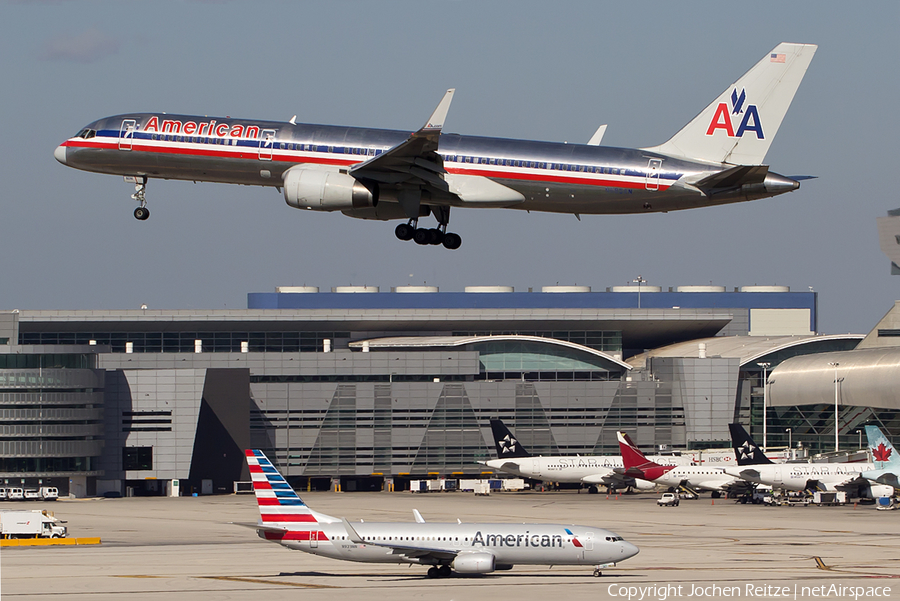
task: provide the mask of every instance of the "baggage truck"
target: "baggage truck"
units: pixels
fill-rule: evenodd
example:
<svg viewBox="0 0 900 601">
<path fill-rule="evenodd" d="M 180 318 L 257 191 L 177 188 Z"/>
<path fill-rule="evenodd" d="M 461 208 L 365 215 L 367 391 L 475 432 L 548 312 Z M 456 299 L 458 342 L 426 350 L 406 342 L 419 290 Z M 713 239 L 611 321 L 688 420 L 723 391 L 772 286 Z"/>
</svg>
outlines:
<svg viewBox="0 0 900 601">
<path fill-rule="evenodd" d="M 62 538 L 67 536 L 67 527 L 62 525 L 62 521 L 40 510 L 30 510 L 28 511 L 0 511 L 0 536 L 5 539 L 14 538 Z"/>
</svg>

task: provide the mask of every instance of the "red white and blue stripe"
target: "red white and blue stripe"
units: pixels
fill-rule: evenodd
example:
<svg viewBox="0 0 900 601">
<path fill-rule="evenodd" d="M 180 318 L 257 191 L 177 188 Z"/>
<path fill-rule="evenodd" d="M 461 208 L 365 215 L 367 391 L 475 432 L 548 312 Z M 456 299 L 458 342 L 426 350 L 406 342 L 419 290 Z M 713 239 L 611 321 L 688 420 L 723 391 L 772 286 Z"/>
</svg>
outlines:
<svg viewBox="0 0 900 601">
<path fill-rule="evenodd" d="M 316 517 L 269 460 L 261 450 L 246 450 L 245 453 L 260 513 L 260 525 L 275 529 L 284 529 L 283 533 L 273 530 L 264 532 L 267 540 L 327 540 L 325 534 L 320 531 Z"/>
</svg>

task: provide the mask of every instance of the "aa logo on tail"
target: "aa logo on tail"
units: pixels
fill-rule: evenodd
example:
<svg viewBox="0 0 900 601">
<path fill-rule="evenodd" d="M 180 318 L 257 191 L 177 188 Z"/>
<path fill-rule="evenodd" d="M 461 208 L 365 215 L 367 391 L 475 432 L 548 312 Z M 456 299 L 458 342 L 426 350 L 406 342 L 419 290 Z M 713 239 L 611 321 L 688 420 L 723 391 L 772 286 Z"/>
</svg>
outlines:
<svg viewBox="0 0 900 601">
<path fill-rule="evenodd" d="M 746 93 L 743 88 L 739 93 L 735 88 L 731 95 L 731 108 L 726 102 L 719 103 L 705 135 L 710 136 L 714 135 L 717 130 L 721 129 L 725 131 L 727 136 L 731 138 L 741 138 L 747 132 L 755 132 L 759 140 L 765 139 L 757 107 L 754 103 L 745 105 L 746 99 Z M 742 115 L 736 131 L 733 123 Z"/>
</svg>

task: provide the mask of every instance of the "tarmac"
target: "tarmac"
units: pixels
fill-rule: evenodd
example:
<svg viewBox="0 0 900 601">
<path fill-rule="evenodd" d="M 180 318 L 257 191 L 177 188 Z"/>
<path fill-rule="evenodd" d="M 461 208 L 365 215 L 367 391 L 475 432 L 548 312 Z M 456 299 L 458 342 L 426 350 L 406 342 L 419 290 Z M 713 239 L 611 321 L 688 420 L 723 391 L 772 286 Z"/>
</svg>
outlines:
<svg viewBox="0 0 900 601">
<path fill-rule="evenodd" d="M 610 529 L 642 549 L 639 555 L 593 577 L 591 567 L 560 566 L 550 567 L 518 566 L 512 570 L 481 576 L 428 579 L 422 566 L 358 564 L 313 556 L 261 540 L 254 531 L 236 523 L 255 523 L 259 515 L 253 495 L 192 497 L 62 500 L 51 503 L 0 503 L 0 509 L 48 509 L 67 522 L 70 537 L 100 537 L 102 545 L 53 547 L 8 547 L 0 549 L 0 593 L 3 599 L 111 599 L 127 595 L 129 600 L 225 600 L 229 599 L 384 600 L 428 599 L 477 601 L 515 598 L 521 600 L 549 598 L 659 600 L 687 598 L 838 599 L 900 598 L 900 511 L 876 511 L 873 505 L 826 507 L 771 507 L 738 504 L 726 499 L 683 500 L 678 507 L 657 507 L 655 494 L 599 495 L 563 491 L 502 493 L 480 498 L 468 493 L 300 493 L 306 503 L 318 511 L 354 521 L 413 521 L 412 508 L 418 509 L 428 521 L 498 521 L 589 525 Z"/>
</svg>

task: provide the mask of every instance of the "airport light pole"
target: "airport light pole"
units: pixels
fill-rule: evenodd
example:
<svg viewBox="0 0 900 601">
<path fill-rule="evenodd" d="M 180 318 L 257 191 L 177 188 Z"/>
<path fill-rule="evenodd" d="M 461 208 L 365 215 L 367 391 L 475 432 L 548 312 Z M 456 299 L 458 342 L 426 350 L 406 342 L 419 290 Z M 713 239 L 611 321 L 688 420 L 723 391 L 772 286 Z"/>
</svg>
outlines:
<svg viewBox="0 0 900 601">
<path fill-rule="evenodd" d="M 763 379 L 764 394 L 763 403 L 763 452 L 767 452 L 767 390 L 768 386 L 767 375 L 767 371 L 771 364 L 770 362 L 761 362 L 756 364 L 763 369 L 764 378 Z"/>
<path fill-rule="evenodd" d="M 642 308 L 641 307 L 641 284 L 647 282 L 639 275 L 637 279 L 631 281 L 634 283 L 638 283 L 638 309 Z"/>
<path fill-rule="evenodd" d="M 839 362 L 829 362 L 829 365 L 834 368 L 834 378 L 835 410 L 835 452 L 839 452 L 839 444 L 838 440 L 839 428 L 839 382 L 844 379 L 839 380 L 837 376 L 837 370 L 840 364 Z"/>
<path fill-rule="evenodd" d="M 793 458 L 792 455 L 793 455 L 792 448 L 792 428 L 787 428 L 786 431 L 788 433 L 789 437 L 789 443 L 788 447 L 791 454 L 788 458 Z"/>
<path fill-rule="evenodd" d="M 856 432 L 858 435 L 859 440 L 858 441 L 858 447 L 861 451 L 862 447 L 861 438 L 862 430 L 857 429 Z"/>
</svg>

